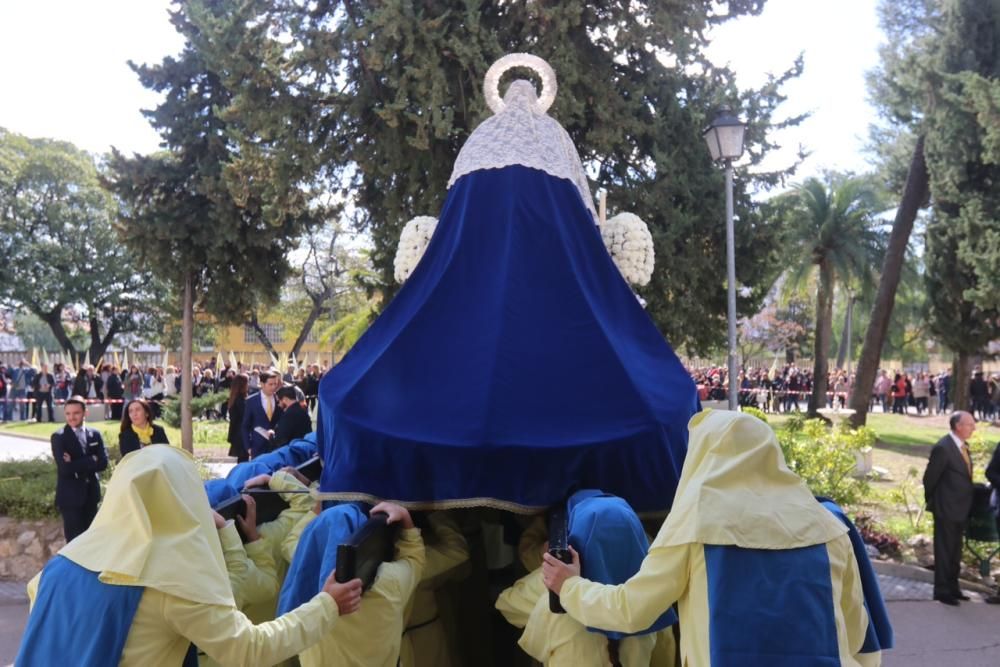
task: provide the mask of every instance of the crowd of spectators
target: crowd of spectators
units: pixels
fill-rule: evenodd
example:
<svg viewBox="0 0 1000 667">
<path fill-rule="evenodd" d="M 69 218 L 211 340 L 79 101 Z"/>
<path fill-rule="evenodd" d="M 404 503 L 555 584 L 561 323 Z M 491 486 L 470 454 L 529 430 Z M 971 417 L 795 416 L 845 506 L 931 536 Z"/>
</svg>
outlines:
<svg viewBox="0 0 1000 667">
<path fill-rule="evenodd" d="M 938 373 L 891 371 L 881 369 L 871 390 L 869 410 L 900 414 L 930 415 L 948 413 L 953 403 L 952 379 L 949 370 Z M 740 405 L 758 408 L 771 413 L 803 411 L 813 387 L 812 372 L 790 363 L 782 367 L 742 369 L 738 375 Z M 977 419 L 990 422 L 1000 418 L 1000 375 L 987 376 L 977 368 L 970 380 L 969 391 L 971 410 Z M 728 397 L 727 369 L 723 367 L 702 367 L 689 370 L 696 384 L 701 401 L 726 401 Z M 855 390 L 855 375 L 837 368 L 828 376 L 826 408 L 845 408 Z"/>
<path fill-rule="evenodd" d="M 155 406 L 181 392 L 181 369 L 173 366 L 134 364 L 122 369 L 113 363 L 104 363 L 98 367 L 88 364 L 81 366 L 74 375 L 61 363 L 54 363 L 50 371 L 48 363 L 40 363 L 37 368 L 24 359 L 9 366 L 0 363 L 0 421 L 25 421 L 30 419 L 54 421 L 53 404 L 63 402 L 72 395 L 106 404 L 106 416 L 110 419 L 121 420 L 123 405 L 136 398 L 144 398 Z M 220 393 L 221 413 L 225 416 L 226 398 L 237 375 L 246 374 L 250 394 L 259 390 L 261 373 L 270 368 L 270 364 L 249 364 L 224 362 L 220 368 L 215 358 L 196 363 L 192 367 L 193 394 L 195 398 Z M 307 399 L 310 409 L 315 407 L 320 381 L 328 366 L 317 363 L 300 366 L 290 363 L 282 377 L 283 383 L 298 388 Z"/>
</svg>

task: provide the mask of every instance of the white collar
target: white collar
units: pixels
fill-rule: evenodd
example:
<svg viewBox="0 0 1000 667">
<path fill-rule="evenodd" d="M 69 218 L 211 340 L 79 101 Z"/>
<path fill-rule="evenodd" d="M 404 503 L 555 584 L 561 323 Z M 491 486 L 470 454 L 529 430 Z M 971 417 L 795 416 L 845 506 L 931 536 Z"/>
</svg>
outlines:
<svg viewBox="0 0 1000 667">
<path fill-rule="evenodd" d="M 950 435 L 953 441 L 960 450 L 967 444 L 963 442 L 953 431 L 949 431 L 949 435 Z"/>
</svg>

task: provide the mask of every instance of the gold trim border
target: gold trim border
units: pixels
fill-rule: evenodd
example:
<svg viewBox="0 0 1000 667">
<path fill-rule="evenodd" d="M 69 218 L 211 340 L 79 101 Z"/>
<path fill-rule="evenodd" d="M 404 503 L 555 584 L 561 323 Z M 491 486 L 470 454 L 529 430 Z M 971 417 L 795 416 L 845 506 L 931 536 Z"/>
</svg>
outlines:
<svg viewBox="0 0 1000 667">
<path fill-rule="evenodd" d="M 389 502 L 403 506 L 409 510 L 422 511 L 458 509 L 468 509 L 480 507 L 485 507 L 507 511 L 519 514 L 530 515 L 537 514 L 546 510 L 547 506 L 528 506 L 487 497 L 436 501 L 405 501 L 378 497 L 373 495 L 354 492 L 323 492 L 314 489 L 310 496 L 315 500 L 321 501 L 330 500 L 351 502 L 359 501 L 374 505 L 380 502 Z"/>
</svg>

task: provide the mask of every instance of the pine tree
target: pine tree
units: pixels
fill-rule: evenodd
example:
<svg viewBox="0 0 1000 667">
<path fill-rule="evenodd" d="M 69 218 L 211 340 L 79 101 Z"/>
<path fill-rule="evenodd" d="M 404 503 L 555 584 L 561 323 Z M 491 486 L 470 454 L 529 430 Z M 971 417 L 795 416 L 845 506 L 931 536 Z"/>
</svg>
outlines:
<svg viewBox="0 0 1000 667">
<path fill-rule="evenodd" d="M 192 10 L 205 43 L 202 50 L 236 93 L 226 114 L 240 143 L 242 163 L 233 165 L 243 178 L 262 171 L 284 178 L 285 191 L 333 183 L 353 207 L 357 227 L 369 233 L 374 245 L 372 260 L 386 298 L 393 294 L 392 260 L 403 223 L 416 215 L 439 212 L 454 161 L 467 136 L 488 114 L 480 86 L 491 62 L 508 52 L 530 52 L 548 60 L 559 76 L 559 94 L 550 113 L 566 127 L 594 177 L 593 186 L 607 190 L 612 211 L 633 211 L 651 225 L 658 261 L 651 285 L 642 290 L 652 317 L 675 345 L 705 353 L 723 340 L 726 308 L 723 176 L 711 163 L 700 133 L 716 107 L 724 103 L 740 110 L 749 123 L 748 151 L 751 170 L 775 147 L 769 133 L 776 127 L 797 123 L 800 117 L 777 121 L 781 85 L 801 71 L 801 61 L 757 90 L 738 91 L 732 71 L 709 64 L 703 54 L 708 27 L 736 16 L 760 12 L 763 1 L 697 2 L 535 2 L 479 3 L 451 0 L 393 3 L 351 1 L 302 4 L 291 0 L 252 0 L 226 14 Z M 750 194 L 778 183 L 788 172 L 758 173 L 736 179 L 738 281 L 755 289 L 740 300 L 741 311 L 755 311 L 777 270 L 777 221 L 762 214 Z"/>
<path fill-rule="evenodd" d="M 989 341 L 1000 337 L 1000 304 L 994 295 L 1000 274 L 976 271 L 982 258 L 996 258 L 1000 251 L 985 244 L 1000 237 L 1000 165 L 990 162 L 985 152 L 987 134 L 967 100 L 970 95 L 966 88 L 967 75 L 994 78 L 1000 75 L 1000 7 L 996 3 L 967 0 L 951 0 L 944 5 L 942 37 L 935 55 L 936 72 L 944 72 L 928 119 L 927 158 L 934 209 L 927 231 L 927 286 L 930 299 L 929 321 L 932 332 L 956 353 L 953 377 L 955 407 L 967 408 L 971 356 L 981 352 Z"/>
<path fill-rule="evenodd" d="M 182 359 L 182 438 L 186 449 L 191 449 L 190 412 L 191 347 L 194 308 L 224 323 L 245 321 L 257 305 L 275 302 L 290 270 L 287 258 L 303 230 L 315 222 L 315 212 L 307 208 L 304 197 L 269 198 L 269 184 L 265 178 L 250 180 L 246 173 L 234 179 L 231 172 L 240 155 L 225 120 L 217 112 L 228 107 L 232 97 L 218 73 L 209 68 L 197 47 L 200 35 L 183 3 L 172 15 L 172 22 L 188 42 L 178 58 L 168 57 L 158 65 L 132 65 L 144 86 L 163 95 L 163 101 L 145 115 L 162 136 L 165 151 L 154 155 L 128 157 L 116 151 L 109 162 L 110 173 L 105 182 L 121 203 L 119 232 L 126 243 L 155 267 L 184 299 L 184 339 Z M 226 2 L 213 2 L 210 7 L 223 12 Z"/>
<path fill-rule="evenodd" d="M 875 377 L 909 237 L 918 209 L 930 203 L 932 210 L 926 238 L 926 286 L 928 293 L 930 331 L 956 353 L 954 405 L 964 406 L 970 360 L 1000 330 L 986 331 L 995 319 L 988 308 L 968 303 L 996 282 L 989 245 L 997 225 L 995 197 L 991 193 L 998 174 L 987 152 L 988 134 L 977 120 L 966 83 L 970 76 L 996 77 L 999 59 L 996 4 L 974 0 L 887 0 L 879 6 L 889 43 L 882 49 L 882 65 L 869 80 L 873 96 L 891 125 L 876 134 L 876 140 L 895 139 L 882 144 L 881 152 L 893 181 L 900 185 L 900 147 L 914 147 L 883 271 L 882 280 L 859 364 L 856 385 L 870 388 Z M 852 398 L 855 425 L 863 423 L 868 404 L 867 391 L 857 391 Z"/>
</svg>

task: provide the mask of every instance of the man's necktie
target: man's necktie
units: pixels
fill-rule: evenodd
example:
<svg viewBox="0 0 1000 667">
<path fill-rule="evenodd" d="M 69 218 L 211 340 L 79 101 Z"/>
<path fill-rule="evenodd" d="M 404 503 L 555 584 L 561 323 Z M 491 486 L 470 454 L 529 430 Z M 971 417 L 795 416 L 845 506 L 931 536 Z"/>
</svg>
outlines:
<svg viewBox="0 0 1000 667">
<path fill-rule="evenodd" d="M 85 457 L 87 454 L 87 449 L 86 436 L 85 432 L 82 428 L 80 429 L 76 429 L 75 432 L 83 454 Z"/>
<path fill-rule="evenodd" d="M 271 420 L 273 412 L 272 402 L 270 398 L 266 398 L 265 400 L 266 412 L 268 420 Z"/>
<path fill-rule="evenodd" d="M 970 478 L 973 477 L 973 467 L 970 454 L 969 448 L 967 444 L 963 443 L 961 448 L 961 452 L 967 468 L 969 473 Z"/>
</svg>

